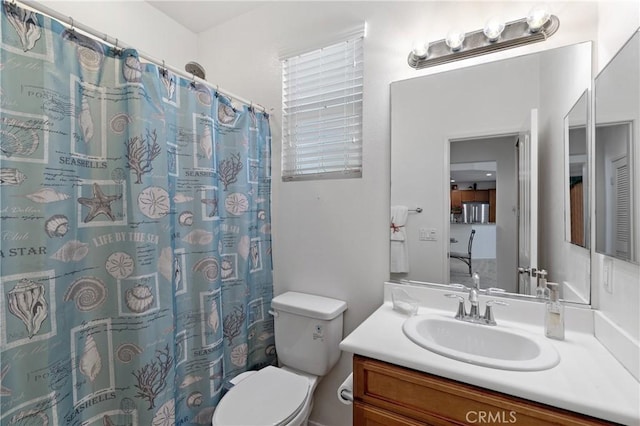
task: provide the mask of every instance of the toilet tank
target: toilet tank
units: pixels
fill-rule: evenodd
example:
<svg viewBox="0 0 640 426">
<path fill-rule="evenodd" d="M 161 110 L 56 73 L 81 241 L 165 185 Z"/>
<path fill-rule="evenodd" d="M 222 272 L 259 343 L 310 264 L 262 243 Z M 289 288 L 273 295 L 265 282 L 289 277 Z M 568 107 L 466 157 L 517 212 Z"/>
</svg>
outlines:
<svg viewBox="0 0 640 426">
<path fill-rule="evenodd" d="M 346 302 L 330 298 L 310 294 L 294 292 L 287 292 L 273 298 L 271 305 L 274 314 L 275 334 L 275 341 L 279 361 L 283 365 L 310 374 L 320 376 L 325 375 L 336 363 L 340 354 L 339 344 L 343 335 L 343 313 L 347 307 Z"/>
</svg>

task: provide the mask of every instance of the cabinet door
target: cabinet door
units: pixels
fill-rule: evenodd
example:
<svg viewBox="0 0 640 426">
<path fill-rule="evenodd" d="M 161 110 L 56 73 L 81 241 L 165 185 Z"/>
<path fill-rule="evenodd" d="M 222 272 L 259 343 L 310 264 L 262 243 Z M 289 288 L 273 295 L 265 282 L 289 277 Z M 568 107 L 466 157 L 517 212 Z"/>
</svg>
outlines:
<svg viewBox="0 0 640 426">
<path fill-rule="evenodd" d="M 354 416 L 354 425 L 426 425 L 441 426 L 479 424 L 514 424 L 518 426 L 599 426 L 612 424 L 605 421 L 504 394 L 360 356 L 354 355 Z M 405 423 L 392 423 L 390 413 L 395 414 L 397 421 L 405 420 Z M 358 404 L 364 405 L 366 410 L 358 415 Z M 355 419 L 369 419 L 359 424 Z M 408 418 L 414 423 L 406 423 Z"/>
<path fill-rule="evenodd" d="M 422 423 L 389 411 L 377 408 L 373 406 L 356 401 L 354 404 L 354 408 L 353 412 L 354 416 L 353 421 L 353 426 L 428 426 L 428 423 Z"/>
<path fill-rule="evenodd" d="M 475 201 L 478 202 L 489 202 L 489 191 L 487 190 L 476 190 L 475 193 Z"/>
<path fill-rule="evenodd" d="M 461 196 L 461 191 L 459 190 L 451 190 L 451 205 L 452 209 L 454 207 L 461 208 L 462 203 Z"/>
<path fill-rule="evenodd" d="M 471 202 L 475 201 L 475 191 L 471 190 L 462 190 L 464 191 L 460 191 L 461 195 L 461 201 L 464 202 Z"/>
</svg>

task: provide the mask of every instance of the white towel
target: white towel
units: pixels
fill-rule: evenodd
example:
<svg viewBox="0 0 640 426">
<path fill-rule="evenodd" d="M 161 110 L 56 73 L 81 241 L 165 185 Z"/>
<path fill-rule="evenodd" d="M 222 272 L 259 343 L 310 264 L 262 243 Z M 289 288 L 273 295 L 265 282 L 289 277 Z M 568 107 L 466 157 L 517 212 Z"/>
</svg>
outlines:
<svg viewBox="0 0 640 426">
<path fill-rule="evenodd" d="M 390 236 L 391 243 L 390 252 L 390 271 L 393 273 L 405 273 L 409 272 L 408 253 L 408 248 L 406 242 L 406 234 L 405 227 L 408 215 L 408 208 L 405 206 L 391 206 L 391 213 Z"/>
</svg>

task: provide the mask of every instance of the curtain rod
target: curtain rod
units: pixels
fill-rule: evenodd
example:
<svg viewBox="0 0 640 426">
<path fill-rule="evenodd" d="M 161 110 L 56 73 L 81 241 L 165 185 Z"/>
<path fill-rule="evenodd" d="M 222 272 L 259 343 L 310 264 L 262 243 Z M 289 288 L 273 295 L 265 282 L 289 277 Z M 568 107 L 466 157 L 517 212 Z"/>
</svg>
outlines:
<svg viewBox="0 0 640 426">
<path fill-rule="evenodd" d="M 221 89 L 205 80 L 169 65 L 166 65 L 164 60 L 160 60 L 125 43 L 117 38 L 114 38 L 105 33 L 100 33 L 96 30 L 84 24 L 74 21 L 72 17 L 64 15 L 42 4 L 32 0 L 14 0 L 14 3 L 22 4 L 34 10 L 45 14 L 61 22 L 71 28 L 78 29 L 99 40 L 121 49 L 131 48 L 136 50 L 140 58 L 145 60 L 170 71 L 184 78 L 198 82 L 207 86 L 221 94 L 232 99 L 266 113 L 266 108 L 263 106 Z"/>
</svg>

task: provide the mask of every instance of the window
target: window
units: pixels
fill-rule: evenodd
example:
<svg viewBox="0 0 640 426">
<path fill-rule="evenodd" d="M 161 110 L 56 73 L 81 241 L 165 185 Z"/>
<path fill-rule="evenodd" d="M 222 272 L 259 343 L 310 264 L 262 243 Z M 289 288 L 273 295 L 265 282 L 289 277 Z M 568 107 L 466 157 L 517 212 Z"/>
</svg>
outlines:
<svg viewBox="0 0 640 426">
<path fill-rule="evenodd" d="M 362 113 L 363 69 L 363 36 L 317 50 L 292 57 L 283 60 L 283 125 L 282 176 L 284 181 L 307 179 L 361 177 L 362 169 Z"/>
</svg>

